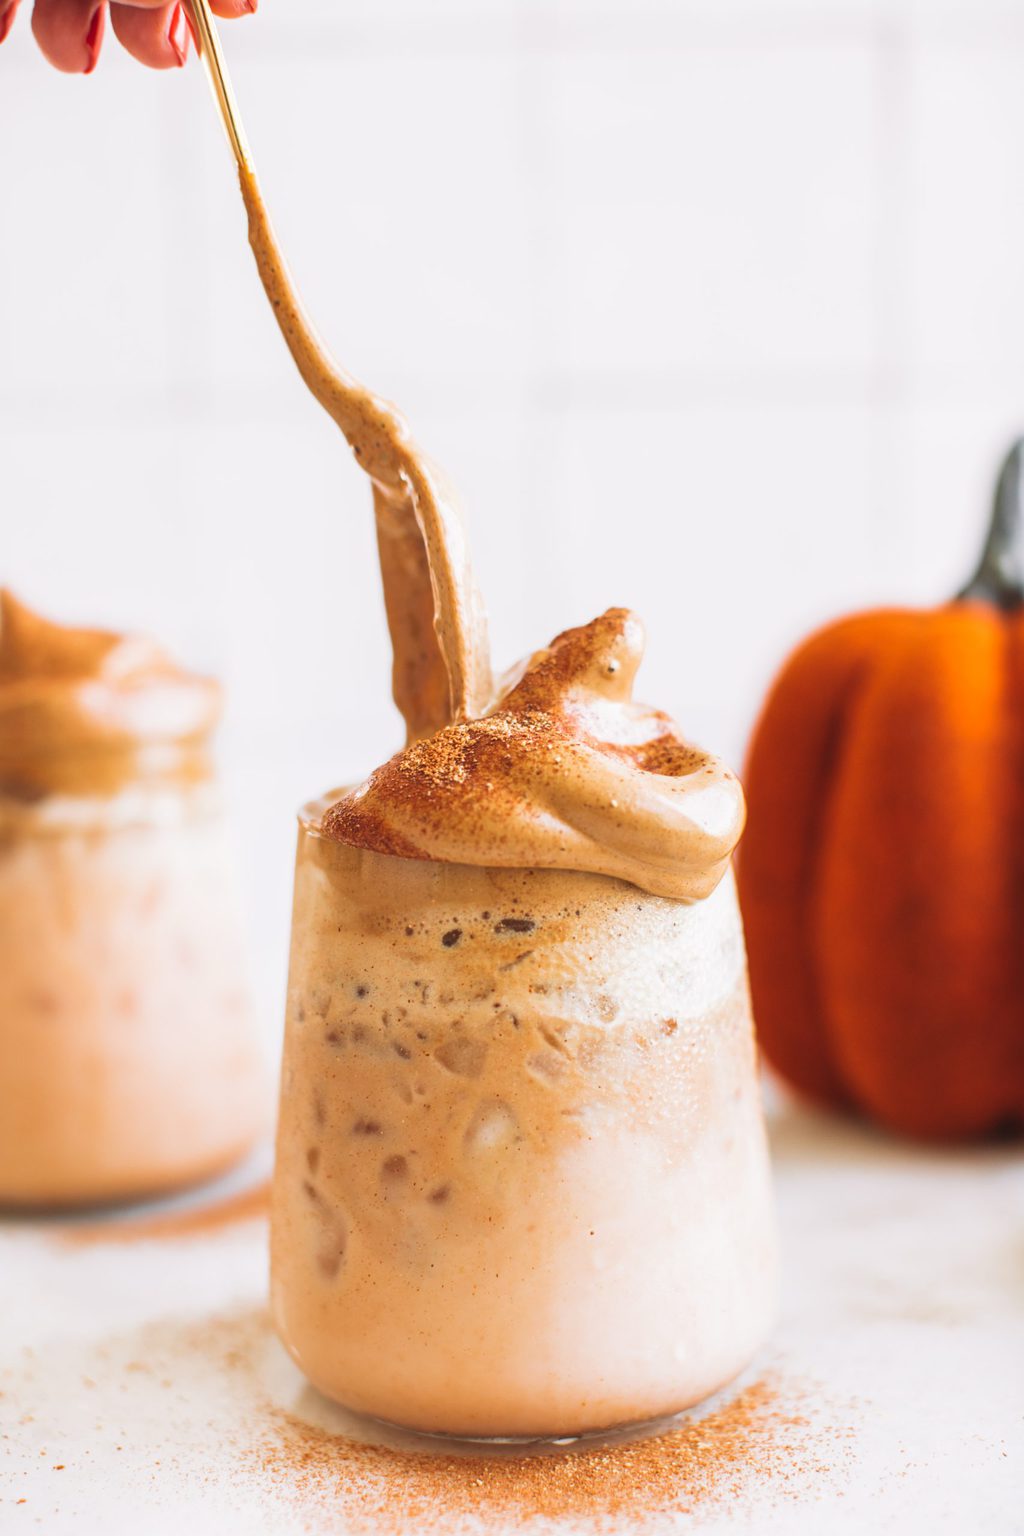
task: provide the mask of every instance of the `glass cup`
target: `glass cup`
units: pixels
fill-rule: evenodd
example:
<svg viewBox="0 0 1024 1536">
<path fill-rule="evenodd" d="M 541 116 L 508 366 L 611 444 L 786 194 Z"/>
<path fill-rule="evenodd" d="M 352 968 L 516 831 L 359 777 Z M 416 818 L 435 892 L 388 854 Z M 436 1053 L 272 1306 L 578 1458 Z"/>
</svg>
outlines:
<svg viewBox="0 0 1024 1536">
<path fill-rule="evenodd" d="M 265 1071 L 248 988 L 238 903 L 217 794 L 208 772 L 193 764 L 185 779 L 140 773 L 114 793 L 0 794 L 0 1203 L 57 1206 L 113 1201 L 163 1192 L 222 1171 L 248 1149 L 265 1124 Z"/>
<path fill-rule="evenodd" d="M 286 1033 L 272 1207 L 272 1305 L 277 1328 L 293 1358 L 316 1387 L 352 1409 L 420 1431 L 478 1438 L 563 1438 L 680 1412 L 724 1385 L 748 1363 L 771 1325 L 776 1295 L 775 1230 L 740 923 L 731 874 L 708 899 L 687 906 L 608 877 L 561 871 L 472 867 L 380 855 L 327 840 L 317 831 L 326 800 L 306 807 L 300 818 Z"/>
</svg>

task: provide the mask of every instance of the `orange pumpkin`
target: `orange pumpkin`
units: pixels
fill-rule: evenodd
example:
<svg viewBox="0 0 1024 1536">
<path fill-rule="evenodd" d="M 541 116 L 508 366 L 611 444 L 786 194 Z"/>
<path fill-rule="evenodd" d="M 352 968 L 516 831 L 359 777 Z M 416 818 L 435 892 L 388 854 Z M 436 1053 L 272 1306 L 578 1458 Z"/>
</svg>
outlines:
<svg viewBox="0 0 1024 1536">
<path fill-rule="evenodd" d="M 924 1137 L 965 1137 L 1024 1127 L 1024 438 L 1009 454 L 998 483 L 992 525 L 977 573 L 955 601 L 938 609 L 865 612 L 817 632 L 790 657 L 770 693 L 752 739 L 746 773 L 749 819 L 737 871 L 748 940 L 754 1010 L 765 1055 L 788 1081 L 815 1100 L 865 1113 L 896 1131 Z"/>
</svg>

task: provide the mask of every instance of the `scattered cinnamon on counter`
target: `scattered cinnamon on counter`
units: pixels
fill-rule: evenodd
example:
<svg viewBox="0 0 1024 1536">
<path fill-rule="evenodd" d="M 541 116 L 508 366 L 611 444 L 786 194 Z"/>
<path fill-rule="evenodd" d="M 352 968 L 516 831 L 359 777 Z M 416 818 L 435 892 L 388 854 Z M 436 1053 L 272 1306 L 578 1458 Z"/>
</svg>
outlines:
<svg viewBox="0 0 1024 1536">
<path fill-rule="evenodd" d="M 270 1318 L 259 1310 L 187 1326 L 177 1348 L 224 1372 L 248 1404 L 234 1439 L 236 1472 L 268 1502 L 303 1516 L 302 1528 L 317 1534 L 342 1530 L 349 1536 L 500 1536 L 587 1532 L 589 1536 L 656 1536 L 725 1509 L 755 1509 L 764 1514 L 781 1503 L 813 1499 L 838 1477 L 853 1455 L 854 1423 L 838 1423 L 813 1386 L 771 1376 L 741 1388 L 731 1399 L 670 1424 L 662 1433 L 629 1440 L 626 1433 L 564 1447 L 489 1446 L 413 1437 L 411 1449 L 380 1442 L 394 1433 L 383 1428 L 374 1442 L 325 1429 L 276 1402 L 267 1376 Z M 311 1412 L 326 1401 L 306 1389 Z M 358 1421 L 357 1434 L 373 1431 L 372 1421 Z"/>
<path fill-rule="evenodd" d="M 59 1234 L 62 1241 L 75 1246 L 85 1246 L 171 1240 L 209 1235 L 235 1223 L 265 1216 L 269 1206 L 269 1178 L 257 1184 L 214 1201 L 174 1211 L 143 1215 L 138 1218 L 69 1225 L 61 1229 Z"/>
<path fill-rule="evenodd" d="M 0 1479 L 57 1450 L 48 1443 L 58 1429 L 66 1465 L 58 1484 L 84 1500 L 113 1477 L 126 1508 L 167 1511 L 185 1484 L 208 1488 L 214 1510 L 237 1499 L 239 1529 L 253 1528 L 251 1512 L 260 1511 L 259 1527 L 318 1536 L 572 1536 L 675 1536 L 736 1517 L 745 1529 L 765 1529 L 783 1506 L 841 1496 L 856 1460 L 861 1404 L 833 1402 L 813 1384 L 776 1376 L 755 1383 L 646 1439 L 612 1437 L 566 1448 L 471 1447 L 396 1434 L 330 1408 L 285 1361 L 264 1306 L 245 1303 L 212 1315 L 159 1317 L 76 1348 L 63 1336 L 14 1359 L 0 1373 L 0 1387 L 23 1408 L 0 1443 Z M 85 1442 L 76 1414 L 62 1416 L 56 1405 L 71 1403 L 86 1383 L 95 1430 Z M 164 1255 L 140 1250 L 130 1263 L 161 1264 Z"/>
<path fill-rule="evenodd" d="M 528 1522 L 589 1519 L 604 1529 L 639 1529 L 657 1517 L 693 1515 L 703 1507 L 728 1502 L 769 1482 L 775 1495 L 797 1497 L 819 1467 L 807 1418 L 784 1405 L 776 1389 L 763 1380 L 743 1390 L 723 1408 L 651 1438 L 593 1448 L 535 1452 L 483 1450 L 470 1456 L 439 1448 L 433 1455 L 361 1443 L 333 1435 L 275 1409 L 275 1423 L 259 1452 L 258 1472 L 269 1479 L 271 1492 L 295 1499 L 302 1508 L 328 1506 L 344 1516 L 345 1530 L 382 1536 L 424 1535 L 453 1521 L 473 1519 L 477 1530 L 522 1530 Z"/>
</svg>

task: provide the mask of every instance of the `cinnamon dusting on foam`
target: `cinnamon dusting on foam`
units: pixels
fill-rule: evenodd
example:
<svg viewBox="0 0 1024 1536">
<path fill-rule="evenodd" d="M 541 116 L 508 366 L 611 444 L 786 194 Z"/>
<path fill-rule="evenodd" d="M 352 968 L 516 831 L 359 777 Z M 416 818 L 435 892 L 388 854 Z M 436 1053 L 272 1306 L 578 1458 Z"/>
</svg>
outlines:
<svg viewBox="0 0 1024 1536">
<path fill-rule="evenodd" d="M 52 793 L 113 793 L 140 777 L 189 782 L 207 777 L 206 739 L 221 712 L 220 690 L 214 682 L 182 670 L 152 642 L 144 638 L 58 625 L 33 612 L 6 590 L 0 591 L 0 794 L 31 800 Z"/>
<path fill-rule="evenodd" d="M 714 758 L 683 742 L 669 716 L 631 701 L 632 687 L 643 649 L 642 625 L 628 610 L 612 609 L 586 626 L 566 632 L 535 657 L 492 714 L 481 719 L 453 724 L 401 751 L 357 789 L 326 809 L 318 828 L 326 838 L 406 857 L 488 866 L 558 868 L 616 876 L 655 894 L 691 902 L 709 895 L 723 875 L 743 826 L 744 806 L 739 781 Z"/>
<path fill-rule="evenodd" d="M 631 702 L 632 683 L 644 648 L 642 628 L 633 614 L 615 608 L 583 628 L 567 631 L 531 660 L 517 683 L 494 704 L 485 624 L 457 508 L 440 474 L 413 443 L 403 416 L 333 364 L 301 308 L 252 173 L 239 172 L 252 249 L 267 297 L 304 382 L 343 432 L 373 488 L 386 611 L 394 649 L 393 696 L 407 724 L 408 746 L 355 791 L 327 810 L 318 829 L 328 838 L 400 857 L 493 866 L 555 868 L 617 876 L 655 894 L 693 902 L 717 886 L 742 830 L 745 806 L 738 782 L 718 761 L 683 742 L 669 717 Z"/>
</svg>

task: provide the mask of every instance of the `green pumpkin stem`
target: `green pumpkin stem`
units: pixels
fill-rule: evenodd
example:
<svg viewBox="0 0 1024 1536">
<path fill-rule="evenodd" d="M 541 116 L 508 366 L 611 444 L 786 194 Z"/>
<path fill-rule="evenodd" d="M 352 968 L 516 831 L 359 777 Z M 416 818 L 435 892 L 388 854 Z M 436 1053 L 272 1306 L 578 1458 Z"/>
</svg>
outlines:
<svg viewBox="0 0 1024 1536">
<path fill-rule="evenodd" d="M 1004 609 L 1012 609 L 1024 604 L 1024 437 L 1014 443 L 1003 462 L 996 486 L 990 525 L 977 569 L 969 582 L 957 595 L 957 600 L 984 601 Z"/>
</svg>

